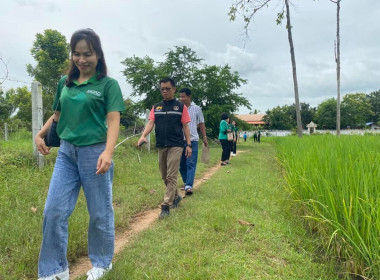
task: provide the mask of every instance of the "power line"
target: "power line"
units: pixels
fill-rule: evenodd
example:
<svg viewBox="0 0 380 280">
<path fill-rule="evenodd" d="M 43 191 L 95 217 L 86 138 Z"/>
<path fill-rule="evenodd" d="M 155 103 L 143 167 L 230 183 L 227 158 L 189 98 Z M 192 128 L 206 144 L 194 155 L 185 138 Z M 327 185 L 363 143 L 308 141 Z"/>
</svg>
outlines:
<svg viewBox="0 0 380 280">
<path fill-rule="evenodd" d="M 13 79 L 7 78 L 3 79 L 5 78 L 0 77 L 0 80 L 9 81 L 15 82 L 22 83 L 30 85 L 31 83 L 32 82 L 27 82 Z"/>
</svg>

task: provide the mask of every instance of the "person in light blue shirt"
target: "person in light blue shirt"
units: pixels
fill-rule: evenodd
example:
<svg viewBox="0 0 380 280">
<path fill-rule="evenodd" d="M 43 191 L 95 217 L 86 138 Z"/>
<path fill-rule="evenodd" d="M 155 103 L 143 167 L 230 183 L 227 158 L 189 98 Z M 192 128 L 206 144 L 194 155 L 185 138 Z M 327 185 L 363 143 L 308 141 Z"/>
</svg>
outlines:
<svg viewBox="0 0 380 280">
<path fill-rule="evenodd" d="M 204 118 L 201 108 L 191 101 L 192 95 L 191 90 L 187 88 L 181 88 L 180 93 L 179 99 L 187 106 L 191 120 L 189 124 L 190 131 L 190 135 L 192 150 L 192 155 L 187 158 L 183 152 L 180 165 L 180 173 L 184 183 L 184 188 L 186 195 L 193 195 L 193 187 L 196 169 L 198 157 L 198 148 L 199 136 L 197 130 L 198 126 L 202 135 L 203 144 L 207 147 L 208 143 L 207 141 L 206 130 Z M 184 142 L 186 148 L 186 142 Z"/>
</svg>

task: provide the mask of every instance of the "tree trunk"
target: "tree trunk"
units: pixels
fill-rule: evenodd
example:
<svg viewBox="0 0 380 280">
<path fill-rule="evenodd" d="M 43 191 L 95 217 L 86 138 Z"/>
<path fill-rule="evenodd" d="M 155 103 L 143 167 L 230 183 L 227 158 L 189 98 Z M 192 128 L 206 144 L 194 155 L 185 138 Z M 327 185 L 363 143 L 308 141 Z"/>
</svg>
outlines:
<svg viewBox="0 0 380 280">
<path fill-rule="evenodd" d="M 292 27 L 290 21 L 289 0 L 285 0 L 286 9 L 287 23 L 288 37 L 290 48 L 292 66 L 293 76 L 294 87 L 295 101 L 296 112 L 297 128 L 297 133 L 298 137 L 302 138 L 302 124 L 300 108 L 298 89 L 297 75 L 296 72 L 296 64 L 292 37 L 292 33 L 291 31 Z"/>
<path fill-rule="evenodd" d="M 337 7 L 337 42 L 336 57 L 336 61 L 337 67 L 336 65 L 337 77 L 337 108 L 336 127 L 336 132 L 337 136 L 340 136 L 340 123 L 341 125 L 340 118 L 340 0 L 336 1 Z"/>
</svg>

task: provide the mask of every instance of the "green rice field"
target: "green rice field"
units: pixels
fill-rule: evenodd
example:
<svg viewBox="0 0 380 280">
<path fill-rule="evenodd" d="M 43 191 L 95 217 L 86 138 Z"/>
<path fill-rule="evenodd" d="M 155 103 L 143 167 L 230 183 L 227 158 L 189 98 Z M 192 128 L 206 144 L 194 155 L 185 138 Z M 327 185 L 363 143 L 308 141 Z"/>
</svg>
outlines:
<svg viewBox="0 0 380 280">
<path fill-rule="evenodd" d="M 316 135 L 314 136 L 305 136 L 301 139 L 294 137 L 279 137 L 275 139 L 277 150 L 277 156 L 284 168 L 289 190 L 295 199 L 301 206 L 302 215 L 308 220 L 313 231 L 320 233 L 327 251 L 344 263 L 347 272 L 356 275 L 361 275 L 370 279 L 380 279 L 380 137 L 371 135 L 361 136 L 344 136 L 338 137 L 331 135 Z"/>
</svg>

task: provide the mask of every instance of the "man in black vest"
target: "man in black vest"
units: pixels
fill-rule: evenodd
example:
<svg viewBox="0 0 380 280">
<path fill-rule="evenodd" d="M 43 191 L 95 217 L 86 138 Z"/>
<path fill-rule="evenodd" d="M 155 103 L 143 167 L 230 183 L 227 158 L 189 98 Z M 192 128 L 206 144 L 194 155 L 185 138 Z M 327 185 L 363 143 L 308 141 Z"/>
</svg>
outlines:
<svg viewBox="0 0 380 280">
<path fill-rule="evenodd" d="M 170 207 L 174 208 L 178 206 L 182 198 L 178 193 L 177 188 L 177 180 L 180 161 L 184 147 L 183 142 L 183 134 L 187 144 L 185 152 L 186 156 L 190 158 L 192 150 L 191 146 L 189 125 L 190 119 L 187 106 L 175 99 L 174 95 L 176 91 L 175 83 L 173 79 L 168 77 L 160 80 L 160 91 L 164 100 L 154 105 L 150 113 L 149 120 L 137 144 L 139 146 L 146 142 L 146 137 L 152 130 L 155 125 L 156 142 L 156 146 L 158 150 L 159 166 L 162 178 L 166 186 L 166 192 L 164 197 L 164 201 L 161 206 L 160 218 L 164 218 L 170 215 Z"/>
</svg>

